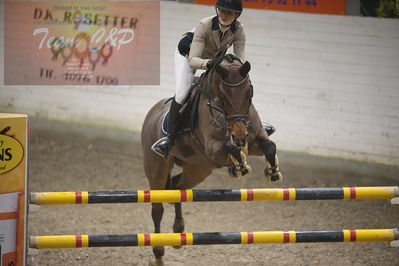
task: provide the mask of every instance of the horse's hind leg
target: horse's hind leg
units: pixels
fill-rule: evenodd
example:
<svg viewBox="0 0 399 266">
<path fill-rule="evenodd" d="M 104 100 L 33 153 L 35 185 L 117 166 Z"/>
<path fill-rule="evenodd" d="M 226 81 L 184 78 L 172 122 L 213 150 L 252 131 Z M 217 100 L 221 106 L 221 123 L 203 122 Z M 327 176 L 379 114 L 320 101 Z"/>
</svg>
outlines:
<svg viewBox="0 0 399 266">
<path fill-rule="evenodd" d="M 176 203 L 174 203 L 175 211 L 175 219 L 173 227 L 173 232 L 176 233 L 182 233 L 184 230 L 184 220 L 182 216 L 182 207 L 180 202 Z M 167 189 L 177 189 L 174 183 L 178 182 L 182 175 L 182 173 L 181 173 L 174 176 L 168 180 Z"/>
<path fill-rule="evenodd" d="M 176 203 L 174 204 L 175 208 L 175 218 L 173 226 L 173 232 L 176 233 L 180 233 L 184 232 L 184 220 L 182 216 L 182 208 L 181 203 Z"/>
<path fill-rule="evenodd" d="M 175 176 L 170 180 L 172 190 L 173 189 L 189 189 L 194 187 L 198 184 L 202 182 L 212 171 L 212 169 L 206 167 L 195 165 L 189 165 L 185 164 L 182 173 Z M 184 225 L 185 227 L 184 220 L 182 214 L 182 207 L 181 203 L 175 203 L 175 219 L 173 227 L 173 231 L 176 233 L 180 233 L 184 232 Z"/>
<path fill-rule="evenodd" d="M 167 179 L 168 181 L 169 174 L 173 166 L 173 159 L 164 159 L 160 157 L 154 153 L 150 150 L 145 150 L 144 161 L 144 169 L 150 185 L 150 189 L 155 190 L 166 189 Z M 155 233 L 160 233 L 161 231 L 160 225 L 163 215 L 164 209 L 162 203 L 152 203 L 152 210 L 151 214 L 155 229 Z M 163 246 L 154 246 L 153 249 L 153 253 L 156 259 L 156 262 L 150 262 L 150 265 L 163 265 L 162 257 L 165 255 L 165 251 Z"/>
<path fill-rule="evenodd" d="M 155 233 L 160 233 L 160 226 L 164 210 L 162 203 L 152 203 L 152 213 L 151 213 L 154 224 L 155 229 Z M 165 251 L 163 246 L 156 246 L 154 247 L 153 248 L 153 253 L 156 259 L 156 262 L 149 265 L 163 265 L 162 259 L 163 255 L 164 257 Z"/>
</svg>

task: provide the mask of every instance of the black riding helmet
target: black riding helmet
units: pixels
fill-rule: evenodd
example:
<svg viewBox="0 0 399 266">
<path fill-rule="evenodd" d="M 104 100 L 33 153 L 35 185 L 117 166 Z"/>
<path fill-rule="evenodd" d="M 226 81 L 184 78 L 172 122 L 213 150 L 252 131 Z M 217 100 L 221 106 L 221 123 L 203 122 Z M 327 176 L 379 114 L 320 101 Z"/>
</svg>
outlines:
<svg viewBox="0 0 399 266">
<path fill-rule="evenodd" d="M 238 13 L 242 13 L 243 5 L 242 0 L 217 0 L 215 7 Z"/>
</svg>

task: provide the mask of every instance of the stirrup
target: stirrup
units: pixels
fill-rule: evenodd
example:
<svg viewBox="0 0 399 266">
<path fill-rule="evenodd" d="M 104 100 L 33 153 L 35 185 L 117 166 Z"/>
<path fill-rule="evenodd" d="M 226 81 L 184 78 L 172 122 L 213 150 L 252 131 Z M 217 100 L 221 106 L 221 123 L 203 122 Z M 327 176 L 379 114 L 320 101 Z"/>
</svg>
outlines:
<svg viewBox="0 0 399 266">
<path fill-rule="evenodd" d="M 170 141 L 168 137 L 163 137 L 156 141 L 151 147 L 152 151 L 153 151 L 158 155 L 164 158 L 165 158 L 168 156 L 170 149 Z"/>
<path fill-rule="evenodd" d="M 262 121 L 262 126 L 268 134 L 268 136 L 272 135 L 276 130 L 272 125 L 266 122 Z"/>
</svg>

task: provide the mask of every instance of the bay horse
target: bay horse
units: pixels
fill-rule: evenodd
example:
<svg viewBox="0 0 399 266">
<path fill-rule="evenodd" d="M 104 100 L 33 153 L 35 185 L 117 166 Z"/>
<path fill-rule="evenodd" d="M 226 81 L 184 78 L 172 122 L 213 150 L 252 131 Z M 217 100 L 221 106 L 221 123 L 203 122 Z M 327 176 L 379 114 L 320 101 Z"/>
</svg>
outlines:
<svg viewBox="0 0 399 266">
<path fill-rule="evenodd" d="M 283 180 L 276 154 L 276 144 L 270 140 L 266 131 L 262 126 L 258 113 L 252 103 L 253 87 L 249 78 L 250 65 L 248 61 L 242 63 L 240 59 L 229 54 L 222 57 L 214 67 L 197 86 L 200 93 L 196 118 L 197 122 L 195 127 L 187 134 L 180 134 L 176 139 L 172 149 L 166 158 L 162 158 L 151 150 L 153 143 L 164 135 L 161 130 L 164 116 L 170 106 L 166 99 L 160 101 L 151 108 L 147 115 L 143 124 L 141 136 L 143 155 L 144 168 L 151 190 L 174 189 L 189 189 L 194 187 L 210 175 L 215 168 L 228 167 L 229 174 L 233 177 L 241 177 L 251 172 L 251 168 L 246 162 L 246 155 L 265 156 L 266 167 L 264 173 L 268 181 L 274 182 Z M 152 217 L 155 228 L 155 233 L 161 233 L 160 226 L 164 209 L 162 203 L 152 203 Z M 174 203 L 175 209 L 175 218 L 173 228 L 174 233 L 180 233 L 184 231 L 181 203 Z M 152 247 L 156 259 L 154 265 L 163 265 L 164 246 Z M 170 178 L 170 172 L 175 164 L 182 168 L 182 172 Z"/>
</svg>

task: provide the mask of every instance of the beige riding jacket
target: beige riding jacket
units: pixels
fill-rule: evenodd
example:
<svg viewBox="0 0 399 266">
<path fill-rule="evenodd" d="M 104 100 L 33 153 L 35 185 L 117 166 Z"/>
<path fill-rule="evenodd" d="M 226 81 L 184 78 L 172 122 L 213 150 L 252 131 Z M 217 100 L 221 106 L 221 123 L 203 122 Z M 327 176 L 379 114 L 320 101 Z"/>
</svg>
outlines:
<svg viewBox="0 0 399 266">
<path fill-rule="evenodd" d="M 244 62 L 245 58 L 245 40 L 246 40 L 244 28 L 241 22 L 236 20 L 225 33 L 221 40 L 221 32 L 219 29 L 219 23 L 217 17 L 213 16 L 201 20 L 195 30 L 188 59 L 189 66 L 194 69 L 207 69 L 206 65 L 208 61 L 214 57 L 220 52 L 226 50 L 233 45 L 233 53 Z"/>
</svg>

